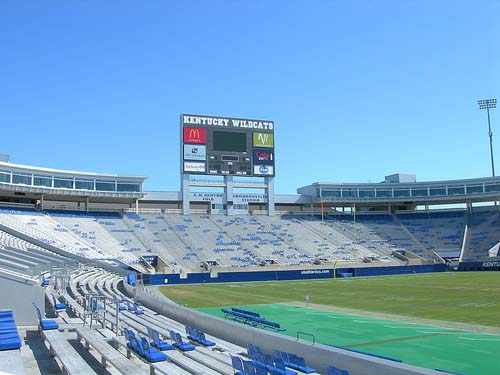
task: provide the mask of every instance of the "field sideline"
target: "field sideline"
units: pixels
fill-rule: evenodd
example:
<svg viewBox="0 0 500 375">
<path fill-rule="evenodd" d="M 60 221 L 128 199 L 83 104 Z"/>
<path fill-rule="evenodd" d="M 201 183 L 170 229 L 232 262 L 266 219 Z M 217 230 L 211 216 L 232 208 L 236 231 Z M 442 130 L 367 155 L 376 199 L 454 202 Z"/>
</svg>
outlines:
<svg viewBox="0 0 500 375">
<path fill-rule="evenodd" d="M 173 285 L 160 287 L 161 292 L 173 301 L 194 308 L 264 304 L 291 302 L 304 302 L 305 295 L 309 295 L 310 303 L 320 305 L 419 318 L 456 322 L 495 327 L 500 327 L 500 272 L 456 272 L 450 273 L 420 274 L 342 279 L 330 279 L 287 281 L 280 281 L 186 285 L 177 286 Z"/>
</svg>

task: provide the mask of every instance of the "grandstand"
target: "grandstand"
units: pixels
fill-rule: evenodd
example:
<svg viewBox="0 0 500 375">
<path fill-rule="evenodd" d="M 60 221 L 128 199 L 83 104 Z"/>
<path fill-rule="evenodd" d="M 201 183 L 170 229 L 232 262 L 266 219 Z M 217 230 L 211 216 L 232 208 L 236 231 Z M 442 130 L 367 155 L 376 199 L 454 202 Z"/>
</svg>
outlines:
<svg viewBox="0 0 500 375">
<path fill-rule="evenodd" d="M 496 230 L 500 221 L 498 205 L 500 178 L 489 178 L 454 181 L 353 184 L 316 183 L 299 189 L 297 195 L 275 195 L 272 189 L 274 176 L 264 176 L 265 184 L 226 176 L 221 180 L 204 181 L 183 176 L 183 192 L 144 192 L 142 186 L 145 176 L 126 176 L 58 170 L 0 162 L 0 308 L 12 310 L 21 335 L 33 337 L 29 327 L 40 325 L 41 335 L 37 336 L 57 359 L 46 372 L 61 370 L 68 373 L 99 372 L 101 363 L 107 363 L 110 373 L 232 374 L 240 356 L 242 367 L 255 352 L 250 345 L 258 345 L 262 351 L 256 358 L 267 358 L 273 370 L 283 365 L 278 357 L 271 357 L 274 350 L 326 374 L 332 366 L 347 370 L 352 374 L 378 373 L 391 374 L 429 374 L 433 371 L 319 345 L 313 346 L 270 332 L 256 332 L 253 328 L 207 316 L 169 302 L 149 285 L 261 280 L 308 279 L 444 271 L 446 266 L 455 264 L 461 269 L 500 269 L 499 257 L 489 257 L 489 250 L 500 242 Z M 13 364 L 7 357 L 18 358 L 20 351 L 35 363 L 24 346 L 0 352 L 0 372 Z M 179 348 L 162 353 L 143 349 L 151 345 L 170 345 Z M 224 194 L 190 190 L 206 185 L 225 190 Z M 264 194 L 232 192 L 244 188 L 263 188 Z M 434 204 L 462 205 L 446 210 L 432 210 Z M 26 365 L 14 373 L 31 373 Z M 203 342 L 215 342 L 215 348 L 203 346 Z M 288 371 L 293 371 L 294 362 L 287 362 Z M 41 345 L 39 355 L 49 355 Z M 196 350 L 181 351 L 192 344 Z"/>
</svg>

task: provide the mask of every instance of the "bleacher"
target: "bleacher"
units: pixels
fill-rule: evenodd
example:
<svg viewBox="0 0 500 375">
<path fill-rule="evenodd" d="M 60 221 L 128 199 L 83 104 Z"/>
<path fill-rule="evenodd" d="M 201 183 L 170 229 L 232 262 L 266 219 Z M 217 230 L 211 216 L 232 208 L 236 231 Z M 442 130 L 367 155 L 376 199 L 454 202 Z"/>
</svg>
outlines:
<svg viewBox="0 0 500 375">
<path fill-rule="evenodd" d="M 89 239 L 84 236 L 73 232 L 65 226 L 50 216 L 42 214 L 34 210 L 22 209 L 12 209 L 0 208 L 0 223 L 13 230 L 35 240 L 55 247 L 69 255 L 73 254 L 80 257 L 90 259 L 114 259 L 143 271 L 147 270 L 141 265 L 138 257 L 128 253 L 125 253 L 113 247 L 101 248 L 92 243 Z"/>
<path fill-rule="evenodd" d="M 206 215 L 194 215 L 188 218 L 178 214 L 147 213 L 143 214 L 93 213 L 49 211 L 47 216 L 33 210 L 0 209 L 0 222 L 30 236 L 68 252 L 93 259 L 115 259 L 148 273 L 144 265 L 140 263 L 139 256 L 149 254 L 159 255 L 171 269 L 197 270 L 205 264 L 211 264 L 220 267 L 258 267 L 270 264 L 289 266 L 300 266 L 317 263 L 318 259 L 353 262 L 399 262 L 394 252 L 410 252 L 427 258 L 432 251 L 459 250 L 464 226 L 464 214 L 459 212 L 445 213 L 421 213 L 390 215 L 385 214 L 352 216 L 339 214 L 324 217 L 307 215 L 284 215 L 276 217 L 258 216 L 221 217 Z M 472 242 L 482 241 L 481 235 Z"/>
<path fill-rule="evenodd" d="M 468 222 L 468 228 L 464 254 L 462 260 L 465 261 L 481 261 L 491 259 L 488 252 L 491 248 L 500 242 L 500 238 L 497 234 L 500 227 L 500 214 L 497 210 L 487 209 L 482 209 L 469 215 Z M 492 259 L 498 259 L 498 257 Z"/>
<path fill-rule="evenodd" d="M 465 225 L 465 211 L 451 211 L 449 212 L 421 213 L 411 213 L 399 214 L 398 217 L 401 222 L 418 242 L 426 252 L 437 251 L 435 252 L 446 251 L 460 251 Z M 420 255 L 426 255 L 418 252 L 416 253 Z"/>
<path fill-rule="evenodd" d="M 48 211 L 46 215 L 34 210 L 0 208 L 0 223 L 32 238 L 54 246 L 67 253 L 91 259 L 116 260 L 143 272 L 152 272 L 139 258 L 143 255 L 157 255 L 165 262 L 168 272 L 199 270 L 204 267 L 259 267 L 273 265 L 294 267 L 315 264 L 321 261 L 370 262 L 401 262 L 394 252 L 402 254 L 409 252 L 428 259 L 433 259 L 432 253 L 445 254 L 460 254 L 466 219 L 464 211 L 401 213 L 396 215 L 382 214 L 357 214 L 356 218 L 348 214 L 325 215 L 323 219 L 319 215 L 245 216 L 230 217 L 206 215 L 194 215 L 187 217 L 179 214 L 96 212 L 96 213 Z M 500 223 L 497 211 L 486 210 L 473 213 L 468 219 L 469 236 L 466 240 L 467 260 L 483 259 L 490 248 L 499 242 L 494 234 Z M 33 249 L 37 246 L 0 231 L 0 248 L 7 249 L 0 256 L 0 267 L 10 268 L 14 272 L 34 275 L 41 272 L 37 267 L 43 267 L 44 261 L 34 265 L 28 255 L 13 263 L 9 247 Z"/>
</svg>

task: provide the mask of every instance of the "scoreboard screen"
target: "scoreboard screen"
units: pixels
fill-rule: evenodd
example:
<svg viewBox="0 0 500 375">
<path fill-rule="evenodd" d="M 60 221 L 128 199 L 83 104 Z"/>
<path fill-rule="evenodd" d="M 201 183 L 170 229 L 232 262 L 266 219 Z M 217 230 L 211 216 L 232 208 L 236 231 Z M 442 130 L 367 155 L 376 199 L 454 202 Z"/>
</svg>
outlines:
<svg viewBox="0 0 500 375">
<path fill-rule="evenodd" d="M 213 147 L 214 151 L 222 151 L 243 152 L 247 151 L 246 137 L 246 133 L 236 132 L 213 131 Z"/>
<path fill-rule="evenodd" d="M 257 120 L 199 115 L 181 114 L 182 158 L 182 172 L 188 174 L 223 175 L 250 176 L 275 176 L 274 149 L 274 122 L 266 120 Z"/>
</svg>

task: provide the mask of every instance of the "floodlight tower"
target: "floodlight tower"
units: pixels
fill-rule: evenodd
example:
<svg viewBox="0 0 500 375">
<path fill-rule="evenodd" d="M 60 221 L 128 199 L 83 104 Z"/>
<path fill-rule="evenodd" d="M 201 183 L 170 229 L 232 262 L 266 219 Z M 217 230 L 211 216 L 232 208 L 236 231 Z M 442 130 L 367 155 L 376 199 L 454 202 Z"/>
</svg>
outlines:
<svg viewBox="0 0 500 375">
<path fill-rule="evenodd" d="M 478 100 L 478 104 L 480 109 L 486 109 L 487 111 L 488 125 L 489 132 L 490 148 L 491 161 L 492 173 L 493 178 L 495 176 L 494 163 L 493 155 L 492 140 L 492 133 L 490 123 L 490 118 L 489 109 L 491 109 L 496 108 L 496 104 L 497 100 L 495 99 L 484 99 L 482 100 Z"/>
</svg>

